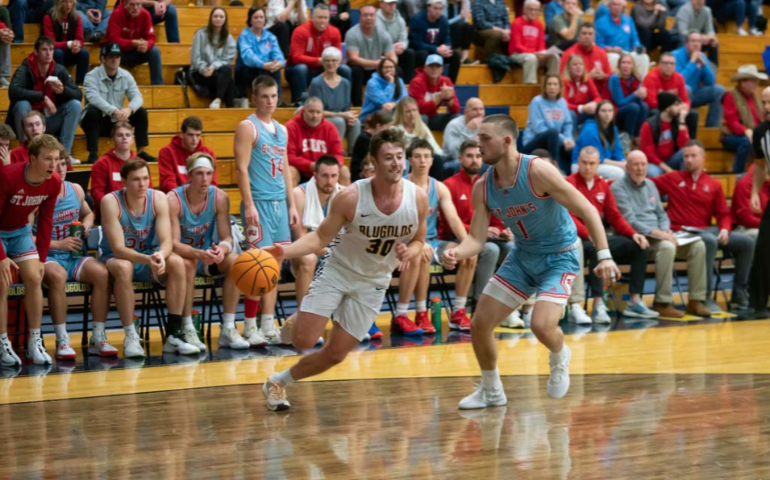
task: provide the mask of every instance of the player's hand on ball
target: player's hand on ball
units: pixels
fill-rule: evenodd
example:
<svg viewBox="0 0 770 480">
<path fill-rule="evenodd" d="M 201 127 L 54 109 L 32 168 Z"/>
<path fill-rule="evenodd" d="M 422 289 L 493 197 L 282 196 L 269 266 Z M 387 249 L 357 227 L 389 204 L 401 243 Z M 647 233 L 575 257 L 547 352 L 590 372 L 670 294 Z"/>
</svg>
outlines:
<svg viewBox="0 0 770 480">
<path fill-rule="evenodd" d="M 13 283 L 12 276 L 12 270 L 18 270 L 18 267 L 10 258 L 6 258 L 0 262 L 0 283 L 4 286 L 9 286 Z"/>
<path fill-rule="evenodd" d="M 606 287 L 612 286 L 621 276 L 620 270 L 612 259 L 606 259 L 599 262 L 599 263 L 594 270 L 595 274 L 603 279 L 603 282 Z"/>
<path fill-rule="evenodd" d="M 150 257 L 151 262 L 150 264 L 151 268 L 157 272 L 157 275 L 163 275 L 165 272 L 165 259 L 161 252 L 154 252 Z"/>
<path fill-rule="evenodd" d="M 276 260 L 280 264 L 283 259 L 285 255 L 285 251 L 282 245 L 275 244 L 271 247 L 265 247 L 261 249 L 272 255 Z"/>
<path fill-rule="evenodd" d="M 447 249 L 443 252 L 441 260 L 442 265 L 449 270 L 453 270 L 457 265 L 456 250 L 453 248 Z"/>
</svg>

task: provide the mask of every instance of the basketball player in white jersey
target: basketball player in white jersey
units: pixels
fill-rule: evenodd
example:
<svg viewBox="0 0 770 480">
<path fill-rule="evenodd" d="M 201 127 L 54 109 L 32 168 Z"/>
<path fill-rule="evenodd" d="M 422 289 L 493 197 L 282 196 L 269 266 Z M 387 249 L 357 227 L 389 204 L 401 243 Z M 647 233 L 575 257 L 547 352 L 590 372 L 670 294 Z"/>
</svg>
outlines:
<svg viewBox="0 0 770 480">
<path fill-rule="evenodd" d="M 373 178 L 358 181 L 337 194 L 326 217 L 317 229 L 288 246 L 277 246 L 265 249 L 279 259 L 300 257 L 319 250 L 333 242 L 295 318 L 286 322 L 281 337 L 292 336 L 292 344 L 300 350 L 312 347 L 323 332 L 330 316 L 335 313 L 334 325 L 329 339 L 322 349 L 302 358 L 298 364 L 280 373 L 271 375 L 262 387 L 270 410 L 287 410 L 290 406 L 285 394 L 285 387 L 293 382 L 319 374 L 342 362 L 366 335 L 378 314 L 394 268 L 405 270 L 412 261 L 418 261 L 424 245 L 428 207 L 427 194 L 412 183 L 403 179 L 405 139 L 402 131 L 390 128 L 374 134 L 370 146 L 370 153 L 374 159 L 376 174 Z"/>
</svg>

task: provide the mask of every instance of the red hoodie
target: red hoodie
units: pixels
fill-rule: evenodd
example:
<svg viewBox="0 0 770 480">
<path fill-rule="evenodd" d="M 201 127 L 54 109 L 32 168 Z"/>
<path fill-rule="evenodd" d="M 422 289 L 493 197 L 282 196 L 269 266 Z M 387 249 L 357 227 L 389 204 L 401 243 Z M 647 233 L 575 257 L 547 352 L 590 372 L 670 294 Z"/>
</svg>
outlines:
<svg viewBox="0 0 770 480">
<path fill-rule="evenodd" d="M 32 90 L 41 92 L 55 103 L 57 95 L 53 90 L 50 83 L 46 83 L 45 80 L 50 76 L 54 75 L 55 61 L 51 61 L 48 71 L 45 75 L 41 75 L 39 71 L 38 61 L 36 53 L 32 52 L 26 59 L 27 65 L 34 78 L 34 84 Z M 38 103 L 31 104 L 32 111 L 33 110 L 43 111 L 45 107 L 45 101 L 41 101 Z"/>
<path fill-rule="evenodd" d="M 563 78 L 563 84 L 564 98 L 566 99 L 569 109 L 578 112 L 578 107 L 593 101 L 597 103 L 601 101 L 601 97 L 595 84 L 589 77 L 586 83 L 569 81 Z"/>
<path fill-rule="evenodd" d="M 341 50 L 341 35 L 339 30 L 330 24 L 323 32 L 318 32 L 313 25 L 311 21 L 307 22 L 297 27 L 292 34 L 291 38 L 290 51 L 287 66 L 291 66 L 299 64 L 305 64 L 312 69 L 318 69 L 322 67 L 320 61 L 323 50 L 328 47 L 333 46 Z"/>
<path fill-rule="evenodd" d="M 124 187 L 120 174 L 120 171 L 124 161 L 115 154 L 114 149 L 110 149 L 105 155 L 101 157 L 93 164 L 91 172 L 91 192 L 94 202 L 95 209 L 98 213 L 101 199 L 111 192 L 119 190 Z M 133 151 L 130 151 L 129 159 L 135 157 Z M 150 188 L 152 188 L 152 178 L 150 178 Z"/>
<path fill-rule="evenodd" d="M 204 145 L 202 139 L 193 151 L 188 151 L 182 146 L 181 135 L 177 134 L 172 139 L 171 143 L 160 150 L 158 157 L 158 161 L 160 181 L 160 189 L 165 193 L 189 182 L 186 166 L 188 158 L 195 153 L 202 152 L 209 154 L 216 159 L 214 152 Z M 217 174 L 215 170 L 212 184 L 217 185 Z"/>
<path fill-rule="evenodd" d="M 662 196 L 668 195 L 668 206 L 667 210 L 673 231 L 679 231 L 684 226 L 703 228 L 711 227 L 712 217 L 716 217 L 719 229 L 731 230 L 732 221 L 720 182 L 710 177 L 706 172 L 702 170 L 696 182 L 693 178 L 692 174 L 686 171 L 672 171 L 660 176 L 651 178 Z"/>
<path fill-rule="evenodd" d="M 460 110 L 459 101 L 455 90 L 453 95 L 452 104 L 449 106 L 447 101 L 442 101 L 441 105 L 436 105 L 432 98 L 432 94 L 440 92 L 442 86 L 447 85 L 455 89 L 452 81 L 446 76 L 440 76 L 436 84 L 431 85 L 428 77 L 423 68 L 417 68 L 416 75 L 409 85 L 409 96 L 413 97 L 417 102 L 420 114 L 423 114 L 432 117 L 438 113 L 438 109 L 443 106 L 447 106 L 448 113 L 459 114 Z"/>
<path fill-rule="evenodd" d="M 337 129 L 330 121 L 323 119 L 317 127 L 310 127 L 304 120 L 301 108 L 293 119 L 285 124 L 288 136 L 287 152 L 289 164 L 297 169 L 306 177 L 312 176 L 313 171 L 310 165 L 323 155 L 331 155 L 337 158 L 342 166 L 344 162 L 343 149 Z"/>
<path fill-rule="evenodd" d="M 50 14 L 46 14 L 43 18 L 43 35 L 53 39 L 55 48 L 69 51 L 70 49 L 67 45 L 68 40 L 67 38 L 68 34 L 65 32 L 61 41 L 57 41 L 54 26 L 53 20 Z M 84 43 L 84 31 L 82 22 L 80 16 L 76 15 L 75 20 L 76 26 L 73 40 L 79 41 L 82 47 Z M 62 29 L 70 24 L 66 20 L 61 23 Z"/>
<path fill-rule="evenodd" d="M 590 190 L 584 179 L 578 172 L 567 177 L 567 181 L 577 188 L 589 201 L 598 211 L 603 220 L 606 220 L 609 225 L 613 227 L 618 234 L 628 237 L 632 237 L 636 232 L 628 223 L 622 215 L 617 207 L 609 182 L 598 176 L 595 177 L 593 186 Z M 589 232 L 583 220 L 571 213 L 573 219 L 577 228 L 578 236 L 583 239 L 589 239 Z"/>
<path fill-rule="evenodd" d="M 656 146 L 653 136 L 653 132 L 649 122 L 644 122 L 641 129 L 640 136 L 640 148 L 646 155 L 650 163 L 657 165 L 667 161 L 690 140 L 689 133 L 685 125 L 679 125 L 678 131 L 676 140 L 673 137 L 673 133 L 670 122 L 660 121 L 661 128 L 660 137 Z"/>
<path fill-rule="evenodd" d="M 754 165 L 751 165 L 748 171 L 740 178 L 735 187 L 732 198 L 731 211 L 733 222 L 733 227 L 742 226 L 746 228 L 759 228 L 762 213 L 756 214 L 750 209 L 750 202 L 753 178 Z M 760 204 L 763 212 L 767 205 L 770 198 L 770 182 L 765 181 L 760 192 Z"/>
<path fill-rule="evenodd" d="M 672 76 L 667 80 L 662 77 L 658 66 L 650 71 L 643 81 L 643 85 L 647 90 L 646 102 L 651 109 L 657 109 L 658 105 L 657 96 L 660 91 L 665 91 L 676 95 L 686 104 L 690 107 L 690 102 L 683 76 L 679 72 L 674 72 Z"/>
<path fill-rule="evenodd" d="M 29 158 L 29 150 L 28 152 L 29 139 L 22 141 L 16 148 L 11 150 L 10 155 L 10 164 L 20 163 L 24 163 L 28 162 Z"/>
<path fill-rule="evenodd" d="M 523 16 L 519 16 L 511 24 L 511 40 L 509 43 L 509 55 L 517 53 L 536 53 L 546 50 L 544 25 L 538 20 L 529 21 Z"/>
<path fill-rule="evenodd" d="M 112 42 L 119 44 L 123 51 L 134 51 L 135 48 L 131 40 L 147 40 L 148 44 L 148 49 L 153 47 L 156 43 L 156 39 L 151 16 L 148 11 L 142 8 L 139 14 L 136 18 L 132 18 L 121 4 L 114 9 L 109 19 L 106 34 L 101 44 Z"/>
<path fill-rule="evenodd" d="M 562 53 L 560 65 L 560 73 L 564 72 L 569 59 L 573 54 L 577 54 L 583 57 L 585 66 L 586 74 L 598 66 L 604 72 L 606 76 L 602 82 L 594 81 L 599 92 L 603 92 L 607 84 L 608 79 L 613 73 L 609 63 L 607 55 L 605 50 L 597 45 L 593 45 L 590 51 L 585 49 L 578 43 L 577 43 Z"/>
</svg>

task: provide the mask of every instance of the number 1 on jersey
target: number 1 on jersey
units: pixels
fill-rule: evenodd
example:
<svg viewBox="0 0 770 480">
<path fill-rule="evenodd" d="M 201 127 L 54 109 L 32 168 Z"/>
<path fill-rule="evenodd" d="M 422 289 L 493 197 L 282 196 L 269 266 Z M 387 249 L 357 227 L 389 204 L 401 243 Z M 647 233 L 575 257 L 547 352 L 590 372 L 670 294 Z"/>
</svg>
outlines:
<svg viewBox="0 0 770 480">
<path fill-rule="evenodd" d="M 530 238 L 522 220 L 519 220 L 515 222 L 520 231 L 524 239 L 528 239 Z"/>
</svg>

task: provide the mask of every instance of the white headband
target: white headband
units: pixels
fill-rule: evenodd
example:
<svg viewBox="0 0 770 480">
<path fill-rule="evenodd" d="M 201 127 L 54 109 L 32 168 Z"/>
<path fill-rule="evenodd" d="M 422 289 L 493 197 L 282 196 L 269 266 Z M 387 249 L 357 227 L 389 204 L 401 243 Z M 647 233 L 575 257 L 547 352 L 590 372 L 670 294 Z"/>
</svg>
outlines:
<svg viewBox="0 0 770 480">
<path fill-rule="evenodd" d="M 191 172 L 198 168 L 206 168 L 214 172 L 213 164 L 209 158 L 202 156 L 197 158 L 191 169 L 189 171 Z"/>
</svg>

